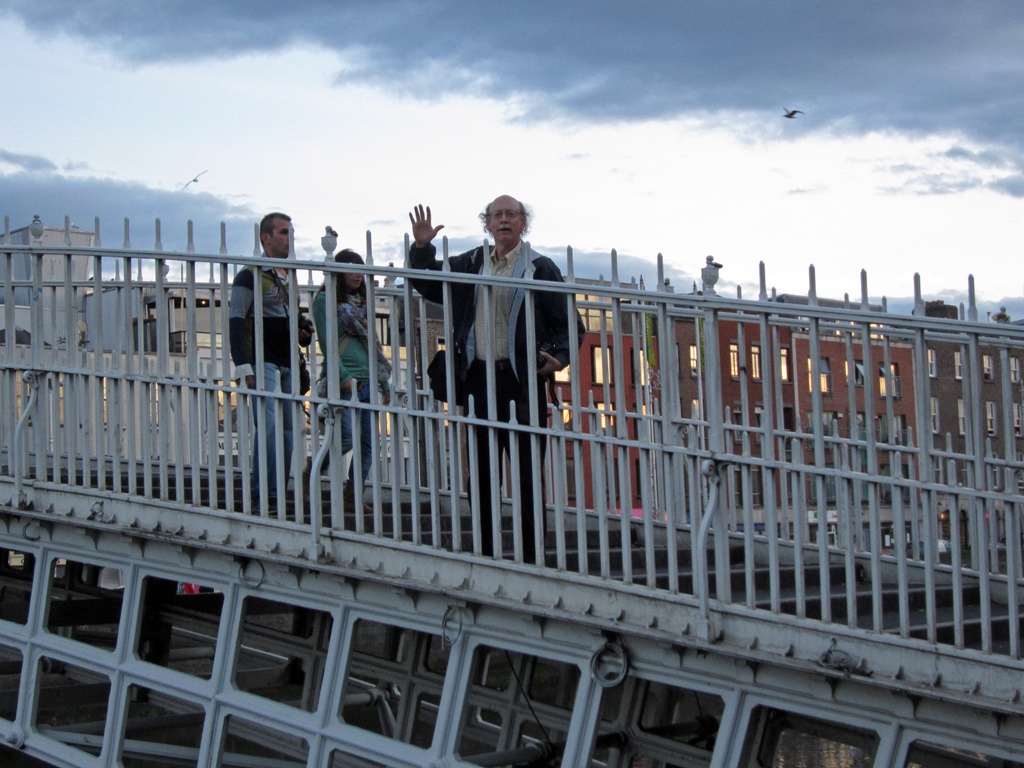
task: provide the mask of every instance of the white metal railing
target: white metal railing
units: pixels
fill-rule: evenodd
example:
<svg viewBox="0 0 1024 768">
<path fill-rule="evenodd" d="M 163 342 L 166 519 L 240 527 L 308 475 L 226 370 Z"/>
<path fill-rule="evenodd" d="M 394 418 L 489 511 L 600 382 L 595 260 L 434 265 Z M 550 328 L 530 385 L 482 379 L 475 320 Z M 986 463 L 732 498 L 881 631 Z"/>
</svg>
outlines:
<svg viewBox="0 0 1024 768">
<path fill-rule="evenodd" d="M 585 315 L 587 332 L 557 387 L 562 400 L 544 423 L 514 425 L 547 445 L 546 462 L 533 473 L 546 505 L 521 512 L 549 522 L 545 564 L 592 578 L 694 596 L 725 603 L 934 640 L 965 644 L 975 622 L 982 650 L 1020 655 L 1022 445 L 1012 421 L 1023 392 L 1010 376 L 1024 354 L 1024 327 L 924 317 L 922 301 L 913 317 L 874 311 L 866 304 L 823 307 L 812 292 L 804 305 L 769 300 L 763 284 L 757 300 L 672 292 L 619 280 L 614 253 L 608 282 L 577 280 L 570 251 L 563 285 L 543 284 Z M 252 405 L 261 395 L 235 382 L 227 344 L 229 285 L 238 268 L 261 263 L 260 258 L 119 248 L 23 245 L 0 244 L 4 339 L 0 347 L 0 446 L 6 446 L 2 473 L 23 505 L 47 483 L 126 494 L 138 501 L 230 510 L 307 530 L 315 554 L 336 531 L 474 555 L 481 552 L 479 500 L 467 491 L 467 479 L 484 470 L 503 480 L 501 499 L 511 509 L 511 535 L 497 541 L 504 559 L 523 561 L 519 488 L 500 467 L 477 467 L 473 425 L 486 424 L 433 401 L 422 374 L 440 335 L 450 350 L 451 309 L 428 306 L 410 286 L 409 278 L 505 286 L 510 281 L 367 264 L 344 269 L 366 273 L 379 323 L 370 323 L 371 342 L 382 341 L 393 366 L 392 401 L 345 402 L 334 365 L 327 365 L 328 397 L 291 391 L 273 396 L 294 415 L 296 453 L 283 462 L 295 485 L 275 502 L 250 494 L 249 463 L 256 450 L 282 451 L 282 443 L 261 448 L 253 438 Z M 372 410 L 377 424 L 366 497 L 373 514 L 346 509 L 340 493 L 324 496 L 302 481 L 307 462 L 338 454 L 337 428 L 321 433 L 317 412 L 336 419 L 342 407 Z M 294 313 L 309 306 L 322 274 L 330 287 L 340 268 L 291 259 Z M 897 388 L 855 373 L 896 367 L 902 374 Z M 343 461 L 331 461 L 326 476 L 334 489 L 345 481 Z M 735 371 L 720 353 L 734 343 L 739 361 L 758 360 Z M 704 527 L 711 557 L 695 535 L 708 507 L 716 517 Z M 938 397 L 940 433 L 934 436 L 931 398 Z M 976 605 L 964 595 L 967 582 L 979 585 Z M 310 362 L 314 382 L 324 365 L 315 353 Z M 301 354 L 293 326 L 293 363 Z"/>
</svg>

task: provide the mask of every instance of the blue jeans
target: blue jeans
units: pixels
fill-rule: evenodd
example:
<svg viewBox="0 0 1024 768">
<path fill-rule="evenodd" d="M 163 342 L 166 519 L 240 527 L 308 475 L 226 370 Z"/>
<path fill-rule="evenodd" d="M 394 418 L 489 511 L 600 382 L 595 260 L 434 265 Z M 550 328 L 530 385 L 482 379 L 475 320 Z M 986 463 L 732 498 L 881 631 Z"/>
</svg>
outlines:
<svg viewBox="0 0 1024 768">
<path fill-rule="evenodd" d="M 278 492 L 277 481 L 278 455 L 276 450 L 278 421 L 276 412 L 281 409 L 281 426 L 283 430 L 283 440 L 284 452 L 281 458 L 285 464 L 285 484 L 290 476 L 293 448 L 293 410 L 290 402 L 282 402 L 274 398 L 258 396 L 255 399 L 255 426 L 252 445 L 253 450 L 251 476 L 253 498 L 259 500 L 261 481 L 259 469 L 259 447 L 262 439 L 266 447 L 266 463 L 268 479 L 266 485 L 269 503 L 275 504 Z M 291 368 L 268 363 L 264 363 L 264 391 L 291 393 Z"/>
<path fill-rule="evenodd" d="M 359 441 L 361 472 L 361 480 L 365 481 L 369 473 L 372 457 L 372 444 L 373 412 L 368 409 L 359 409 L 350 407 L 344 409 L 340 419 L 342 435 L 342 450 L 343 454 L 353 449 L 356 437 Z M 370 399 L 370 387 L 368 381 L 359 385 L 357 395 L 360 402 L 368 403 Z M 353 456 L 349 473 L 349 483 L 355 483 L 355 456 Z"/>
</svg>

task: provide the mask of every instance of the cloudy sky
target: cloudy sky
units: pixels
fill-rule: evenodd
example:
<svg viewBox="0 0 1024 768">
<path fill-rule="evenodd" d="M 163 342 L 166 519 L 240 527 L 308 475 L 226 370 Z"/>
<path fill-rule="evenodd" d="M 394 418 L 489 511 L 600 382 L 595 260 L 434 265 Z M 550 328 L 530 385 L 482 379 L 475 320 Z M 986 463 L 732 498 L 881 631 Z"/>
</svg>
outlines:
<svg viewBox="0 0 1024 768">
<path fill-rule="evenodd" d="M 18 228 L 38 212 L 46 223 L 62 224 L 65 214 L 85 230 L 100 216 L 105 244 L 118 243 L 124 217 L 132 219 L 133 245 L 145 247 L 159 216 L 165 248 L 183 247 L 187 219 L 195 222 L 197 249 L 217 251 L 220 220 L 228 223 L 230 253 L 252 253 L 252 226 L 265 211 L 280 209 L 293 214 L 300 257 L 320 258 L 319 237 L 328 223 L 340 231 L 342 243 L 363 250 L 370 229 L 376 261 L 399 261 L 411 205 L 428 203 L 457 251 L 484 237 L 476 216 L 485 202 L 504 192 L 519 197 L 536 209 L 531 243 L 561 263 L 572 245 L 578 274 L 610 276 L 609 252 L 618 250 L 621 275 L 653 277 L 659 252 L 676 287 L 688 291 L 708 253 L 725 265 L 719 289 L 755 296 L 759 262 L 765 262 L 769 289 L 806 293 L 811 264 L 822 296 L 859 298 L 863 269 L 874 301 L 885 295 L 894 307 L 911 294 L 917 272 L 926 297 L 961 302 L 972 274 L 984 313 L 1005 304 L 1014 319 L 1024 319 L 1024 4 L 1018 0 L 770 1 L 519 0 L 501 3 L 448 0 L 137 0 L 0 0 L 0 70 L 3 74 L 4 117 L 0 125 L 0 211 Z M 803 111 L 794 119 L 782 118 L 785 107 Z"/>
</svg>

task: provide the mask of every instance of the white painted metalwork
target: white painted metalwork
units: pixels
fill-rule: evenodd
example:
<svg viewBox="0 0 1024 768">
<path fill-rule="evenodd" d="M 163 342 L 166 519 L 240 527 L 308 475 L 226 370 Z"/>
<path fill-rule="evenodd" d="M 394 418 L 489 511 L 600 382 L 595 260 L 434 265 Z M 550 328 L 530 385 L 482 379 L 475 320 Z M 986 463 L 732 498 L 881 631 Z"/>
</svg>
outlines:
<svg viewBox="0 0 1024 768">
<path fill-rule="evenodd" d="M 619 730 L 602 731 L 603 677 L 589 673 L 602 648 L 625 648 L 622 685 L 648 687 L 664 654 L 710 653 L 722 686 L 685 682 L 723 701 L 716 728 L 735 728 L 739 746 L 715 746 L 713 764 L 748 765 L 740 750 L 781 706 L 806 718 L 842 712 L 853 744 L 875 743 L 880 766 L 948 742 L 935 713 L 978 711 L 1009 719 L 988 753 L 1019 754 L 1021 719 L 1022 438 L 1024 326 L 978 322 L 974 299 L 953 318 L 929 316 L 923 301 L 906 317 L 870 305 L 864 276 L 859 303 L 824 301 L 812 287 L 807 297 L 769 296 L 762 266 L 758 299 L 673 292 L 660 270 L 653 291 L 620 279 L 614 252 L 608 281 L 579 280 L 569 251 L 564 285 L 543 284 L 583 316 L 586 335 L 580 340 L 547 421 L 512 426 L 547 444 L 546 463 L 533 474 L 546 502 L 526 511 L 504 468 L 478 466 L 473 425 L 490 423 L 433 400 L 422 372 L 438 345 L 451 349 L 452 307 L 426 305 L 409 281 L 424 279 L 478 284 L 482 300 L 509 280 L 377 265 L 367 235 L 365 275 L 377 322 L 369 324 L 370 343 L 383 342 L 393 367 L 392 400 L 363 403 L 342 398 L 337 366 L 311 356 L 312 379 L 325 372 L 327 396 L 293 390 L 274 397 L 294 415 L 296 453 L 276 463 L 294 484 L 272 504 L 251 494 L 249 458 L 284 448 L 253 441 L 252 408 L 264 395 L 235 382 L 226 340 L 228 296 L 235 271 L 262 263 L 258 256 L 229 256 L 222 226 L 220 254 L 196 254 L 190 233 L 186 253 L 164 252 L 158 221 L 152 250 L 133 250 L 126 219 L 121 249 L 92 245 L 73 245 L 69 223 L 18 242 L 6 223 L 0 256 L 3 339 L 0 354 L 0 550 L 34 561 L 25 619 L 0 596 L 0 658 L 25 670 L 7 726 L 0 695 L 2 736 L 60 764 L 95 764 L 127 749 L 202 765 L 234 764 L 230 744 L 246 742 L 265 724 L 277 730 L 266 765 L 453 765 L 462 743 L 492 743 L 486 718 L 472 737 L 464 724 L 465 696 L 483 706 L 470 684 L 478 646 L 518 652 L 525 675 L 547 658 L 581 671 L 573 706 L 547 705 L 564 738 L 495 737 L 486 764 L 553 748 L 569 766 L 628 759 Z M 338 721 L 345 655 L 357 618 L 377 612 L 377 622 L 451 639 L 450 669 L 430 706 L 435 738 L 430 748 L 380 742 Z M 295 664 L 328 665 L 304 714 L 237 689 L 236 656 L 251 645 L 271 675 L 287 646 L 243 628 L 246 595 L 314 609 L 332 629 Z M 144 579 L 188 583 L 193 571 L 225 597 L 222 618 L 175 619 L 176 660 L 212 658 L 209 680 L 199 684 L 137 658 Z M 119 624 L 97 631 L 68 613 L 68 639 L 48 627 L 47 611 L 57 594 L 52 575 L 62 560 L 122 573 L 125 599 Z M 35 669 L 70 664 L 83 697 L 109 683 L 112 721 L 98 733 L 42 728 Z M 347 473 L 335 422 L 344 409 L 370 410 L 378 427 L 370 441 L 376 461 L 354 510 L 340 491 Z M 129 686 L 153 690 L 159 712 L 199 725 L 196 752 L 124 735 L 128 723 L 143 733 L 146 721 L 129 707 Z M 489 470 L 506 513 L 494 524 L 497 559 L 481 557 L 480 505 L 466 479 Z M 342 268 L 329 262 L 290 260 L 293 313 L 309 306 L 322 274 L 330 291 Z M 395 733 L 410 725 L 385 691 L 366 684 L 351 701 L 376 706 Z M 548 531 L 536 563 L 523 558 L 520 513 L 546 517 Z M 885 719 L 877 697 L 892 691 L 927 700 L 934 709 Z M 823 668 L 833 694 L 804 707 L 791 686 L 812 692 Z M 980 742 L 988 726 L 966 718 L 960 739 Z M 111 592 L 94 585 L 66 592 L 71 603 L 96 589 L 107 607 Z M 879 706 L 859 719 L 846 717 L 853 703 Z M 113 635 L 112 652 L 79 638 Z M 406 686 L 434 685 L 395 668 Z M 648 756 L 672 750 L 652 735 Z M 11 571 L 5 588 L 17 592 L 24 576 Z M 740 659 L 753 674 L 722 671 Z M 338 349 L 337 332 L 329 322 L 328 349 Z M 300 351 L 293 327 L 293 371 Z"/>
</svg>

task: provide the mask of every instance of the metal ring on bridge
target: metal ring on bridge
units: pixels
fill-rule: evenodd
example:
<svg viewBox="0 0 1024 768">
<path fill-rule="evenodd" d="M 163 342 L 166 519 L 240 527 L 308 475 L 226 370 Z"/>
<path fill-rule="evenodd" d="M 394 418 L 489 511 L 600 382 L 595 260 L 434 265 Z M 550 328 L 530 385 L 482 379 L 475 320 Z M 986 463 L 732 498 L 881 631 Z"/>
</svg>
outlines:
<svg viewBox="0 0 1024 768">
<path fill-rule="evenodd" d="M 628 656 L 620 641 L 609 641 L 592 655 L 590 663 L 591 678 L 600 686 L 604 688 L 614 688 L 624 681 L 628 672 L 629 664 Z"/>
<path fill-rule="evenodd" d="M 461 635 L 464 627 L 463 612 L 462 608 L 451 604 L 446 610 L 441 622 L 441 630 L 443 643 L 449 647 L 454 645 Z M 450 634 L 448 627 L 451 619 L 457 619 L 457 625 L 455 628 L 454 634 Z"/>
</svg>

